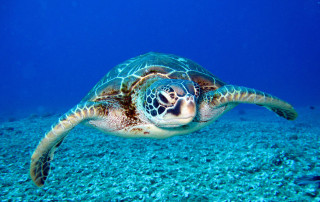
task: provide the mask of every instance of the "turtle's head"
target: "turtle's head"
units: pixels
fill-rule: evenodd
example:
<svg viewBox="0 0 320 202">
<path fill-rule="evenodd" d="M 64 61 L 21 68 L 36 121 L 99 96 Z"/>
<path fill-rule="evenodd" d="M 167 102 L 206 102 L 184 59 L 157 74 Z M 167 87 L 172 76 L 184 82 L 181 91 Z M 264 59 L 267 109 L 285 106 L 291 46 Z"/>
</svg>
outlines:
<svg viewBox="0 0 320 202">
<path fill-rule="evenodd" d="M 145 94 L 143 104 L 145 115 L 149 118 L 151 122 L 160 127 L 177 127 L 188 124 L 193 120 L 196 115 L 197 111 L 197 100 L 199 96 L 200 92 L 200 88 L 198 84 L 192 81 L 186 80 L 177 80 L 163 79 L 165 80 L 160 80 L 152 84 L 147 90 Z"/>
</svg>

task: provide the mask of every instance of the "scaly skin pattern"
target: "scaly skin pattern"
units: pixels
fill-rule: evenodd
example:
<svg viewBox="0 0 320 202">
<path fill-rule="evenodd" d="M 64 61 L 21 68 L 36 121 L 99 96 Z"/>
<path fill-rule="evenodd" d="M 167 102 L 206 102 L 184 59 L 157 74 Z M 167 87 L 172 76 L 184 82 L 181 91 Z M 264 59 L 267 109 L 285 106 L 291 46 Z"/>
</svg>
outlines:
<svg viewBox="0 0 320 202">
<path fill-rule="evenodd" d="M 297 117 L 297 113 L 291 105 L 284 101 L 276 97 L 266 93 L 250 88 L 243 87 L 230 85 L 225 85 L 217 90 L 209 92 L 205 94 L 205 101 L 209 103 L 214 108 L 220 107 L 227 104 L 234 103 L 246 103 L 255 104 L 266 107 L 268 109 L 274 112 L 280 116 L 288 120 L 293 120 Z"/>
<path fill-rule="evenodd" d="M 59 147 L 66 136 L 67 136 L 68 132 L 81 122 L 89 118 L 104 117 L 108 113 L 107 104 L 101 104 L 83 103 L 78 105 L 72 109 L 60 118 L 57 124 L 53 125 L 51 129 L 45 136 L 38 145 L 31 158 L 30 173 L 31 178 L 37 186 L 43 186 L 46 180 L 50 170 L 50 163 L 53 159 L 54 154 L 55 150 Z"/>
</svg>

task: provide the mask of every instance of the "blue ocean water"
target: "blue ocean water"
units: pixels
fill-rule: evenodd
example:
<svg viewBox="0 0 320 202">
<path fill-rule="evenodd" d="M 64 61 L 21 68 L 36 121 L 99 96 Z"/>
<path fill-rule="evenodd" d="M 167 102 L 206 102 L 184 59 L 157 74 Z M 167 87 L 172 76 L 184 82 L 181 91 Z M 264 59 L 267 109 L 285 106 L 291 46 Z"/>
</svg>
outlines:
<svg viewBox="0 0 320 202">
<path fill-rule="evenodd" d="M 295 201 L 319 200 L 319 187 L 320 166 L 319 162 L 320 132 L 320 0 L 277 1 L 273 0 L 251 1 L 181 0 L 91 1 L 78 0 L 62 1 L 35 0 L 31 1 L 14 0 L 8 1 L 1 0 L 0 6 L 0 200 L 27 201 L 43 200 L 114 201 L 126 200 L 191 201 L 259 200 L 282 201 L 286 200 Z M 162 140 L 144 139 L 124 139 L 106 135 L 94 129 L 81 126 L 75 128 L 59 149 L 52 164 L 52 171 L 44 188 L 38 188 L 32 182 L 29 175 L 30 156 L 45 133 L 61 114 L 77 104 L 110 69 L 128 59 L 151 51 L 173 54 L 192 59 L 227 83 L 258 89 L 276 96 L 292 104 L 299 112 L 299 118 L 293 122 L 278 118 L 272 113 L 258 110 L 257 106 L 235 109 L 213 124 L 194 133 Z"/>
<path fill-rule="evenodd" d="M 291 103 L 295 106 L 320 105 L 320 82 L 319 78 L 320 68 L 320 2 L 316 0 L 298 1 L 197 1 L 193 0 L 177 1 L 148 1 L 144 0 L 132 1 L 50 1 L 37 0 L 33 1 L 0 1 L 0 70 L 1 74 L 0 85 L 1 93 L 0 108 L 2 114 L 25 114 L 68 109 L 78 103 L 86 94 L 111 68 L 129 58 L 151 51 L 175 54 L 194 60 L 227 83 L 252 87 L 271 93 Z"/>
</svg>

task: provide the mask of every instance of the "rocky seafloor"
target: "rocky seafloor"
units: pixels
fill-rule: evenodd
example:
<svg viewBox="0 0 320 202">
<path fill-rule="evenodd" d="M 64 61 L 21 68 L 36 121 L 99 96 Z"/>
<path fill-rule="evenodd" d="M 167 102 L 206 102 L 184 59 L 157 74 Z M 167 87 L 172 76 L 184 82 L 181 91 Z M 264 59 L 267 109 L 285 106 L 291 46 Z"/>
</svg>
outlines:
<svg viewBox="0 0 320 202">
<path fill-rule="evenodd" d="M 296 178 L 306 175 L 320 175 L 320 108 L 316 107 L 298 109 L 299 115 L 297 121 L 287 121 L 261 108 L 247 109 L 234 109 L 210 126 L 188 135 L 178 136 L 162 140 L 146 139 L 125 139 L 104 134 L 94 129 L 83 126 L 78 126 L 71 132 L 55 154 L 50 175 L 44 187 L 39 189 L 33 184 L 29 176 L 29 167 L 31 155 L 40 140 L 53 123 L 57 121 L 58 115 L 32 115 L 27 118 L 3 120 L 0 124 L 0 201 L 33 201 L 37 200 L 46 201 L 320 201 L 320 194 L 316 184 L 300 186 L 295 183 Z"/>
</svg>

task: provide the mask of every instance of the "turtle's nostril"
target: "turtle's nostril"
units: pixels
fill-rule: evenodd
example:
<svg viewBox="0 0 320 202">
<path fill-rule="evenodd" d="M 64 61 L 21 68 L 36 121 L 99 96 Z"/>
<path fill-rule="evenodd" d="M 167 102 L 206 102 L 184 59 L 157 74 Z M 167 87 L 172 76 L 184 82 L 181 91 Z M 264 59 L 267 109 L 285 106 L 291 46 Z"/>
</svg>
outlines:
<svg viewBox="0 0 320 202">
<path fill-rule="evenodd" d="M 194 101 L 194 96 L 190 94 L 186 95 L 186 101 Z"/>
</svg>

